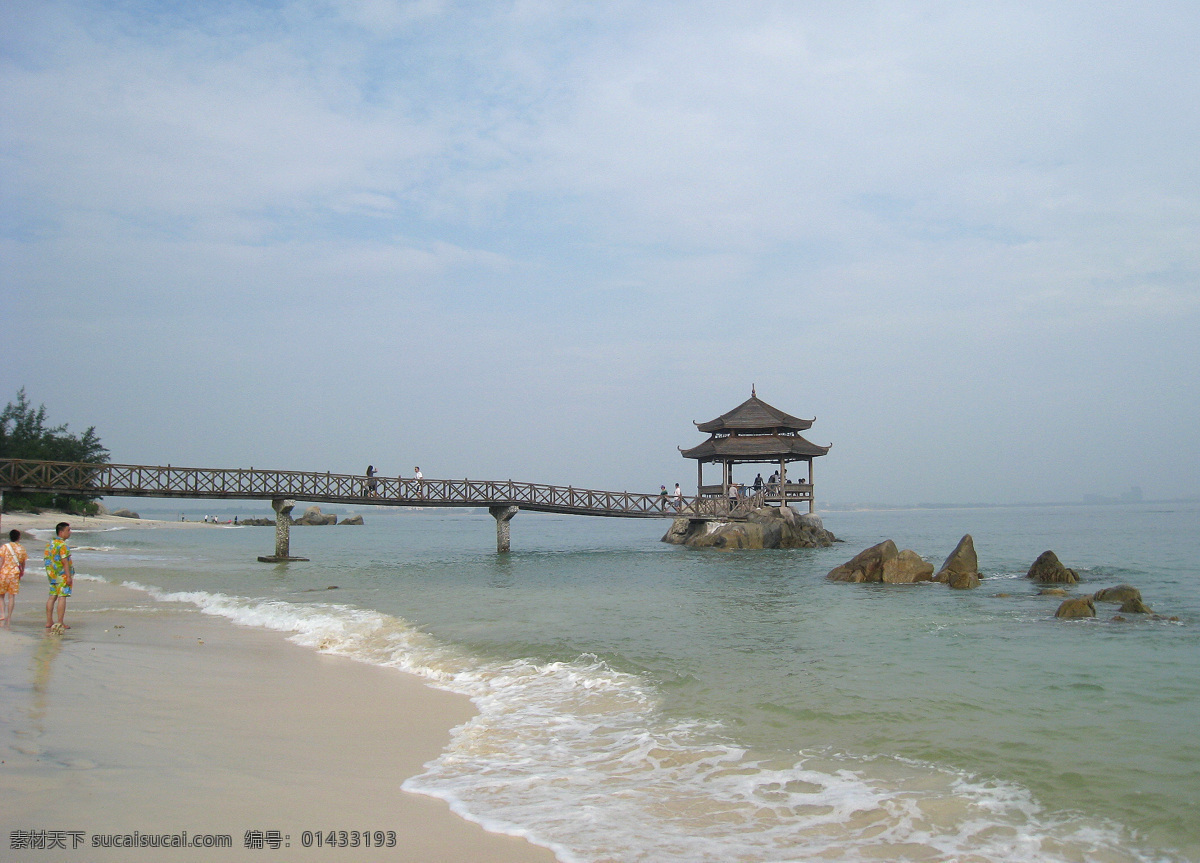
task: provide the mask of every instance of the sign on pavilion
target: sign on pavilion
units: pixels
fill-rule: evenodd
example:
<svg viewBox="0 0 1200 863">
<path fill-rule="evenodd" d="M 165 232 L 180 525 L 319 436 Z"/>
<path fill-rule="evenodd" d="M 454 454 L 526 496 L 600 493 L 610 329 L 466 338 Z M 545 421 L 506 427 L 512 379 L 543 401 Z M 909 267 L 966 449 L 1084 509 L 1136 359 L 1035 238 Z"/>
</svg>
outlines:
<svg viewBox="0 0 1200 863">
<path fill-rule="evenodd" d="M 763 489 L 764 501 L 781 505 L 807 501 L 810 513 L 814 509 L 812 459 L 827 454 L 831 446 L 820 446 L 805 439 L 799 432 L 810 429 L 814 421 L 794 417 L 758 399 L 753 385 L 751 397 L 736 408 L 708 422 L 694 423 L 699 431 L 709 433 L 709 439 L 694 448 L 680 451 L 684 457 L 697 460 L 698 495 L 702 497 L 730 497 L 730 488 L 734 483 L 733 466 L 737 464 L 770 465 L 778 475 L 777 482 L 768 482 Z M 705 464 L 721 464 L 721 483 L 706 485 L 704 481 Z M 804 463 L 789 476 L 788 465 Z"/>
</svg>

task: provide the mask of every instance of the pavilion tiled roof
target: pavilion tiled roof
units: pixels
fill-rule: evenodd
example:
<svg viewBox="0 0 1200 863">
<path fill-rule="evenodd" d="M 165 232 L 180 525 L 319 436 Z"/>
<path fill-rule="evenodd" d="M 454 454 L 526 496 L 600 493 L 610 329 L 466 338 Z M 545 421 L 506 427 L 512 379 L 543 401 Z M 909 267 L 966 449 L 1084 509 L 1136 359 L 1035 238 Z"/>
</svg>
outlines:
<svg viewBox="0 0 1200 863">
<path fill-rule="evenodd" d="M 752 432 L 763 433 L 806 430 L 811 427 L 814 421 L 794 417 L 758 399 L 752 388 L 752 396 L 737 407 L 713 420 L 695 424 L 699 431 L 708 433 L 737 432 L 743 433 Z"/>
<path fill-rule="evenodd" d="M 827 454 L 830 448 L 812 443 L 797 433 L 811 427 L 814 421 L 795 417 L 780 410 L 759 399 L 752 387 L 751 397 L 732 410 L 709 422 L 695 424 L 698 430 L 710 434 L 709 439 L 695 447 L 680 451 L 684 457 L 702 461 L 757 462 L 809 459 Z"/>
<path fill-rule="evenodd" d="M 775 435 L 747 434 L 724 437 L 712 437 L 695 447 L 682 451 L 683 457 L 707 461 L 726 461 L 770 462 L 781 459 L 816 457 L 826 455 L 831 447 L 817 445 L 797 434 Z"/>
</svg>

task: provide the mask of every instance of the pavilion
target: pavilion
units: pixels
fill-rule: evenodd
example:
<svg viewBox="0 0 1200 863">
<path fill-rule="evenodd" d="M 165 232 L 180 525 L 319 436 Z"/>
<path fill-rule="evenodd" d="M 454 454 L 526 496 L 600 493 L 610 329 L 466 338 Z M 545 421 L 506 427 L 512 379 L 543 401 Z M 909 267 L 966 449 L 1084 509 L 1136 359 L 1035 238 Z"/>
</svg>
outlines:
<svg viewBox="0 0 1200 863">
<path fill-rule="evenodd" d="M 809 513 L 814 510 L 812 461 L 816 457 L 826 455 L 831 447 L 813 444 L 798 433 L 811 427 L 814 421 L 794 417 L 758 399 L 753 385 L 751 397 L 737 407 L 709 422 L 694 423 L 699 431 L 710 434 L 708 440 L 690 449 L 681 450 L 683 457 L 697 460 L 698 476 L 697 494 L 702 497 L 728 497 L 733 480 L 733 464 L 765 464 L 778 468 L 779 482 L 766 484 L 763 491 L 763 502 L 782 505 L 807 501 Z M 723 465 L 720 485 L 704 485 L 704 466 L 708 462 Z M 796 462 L 807 462 L 807 469 L 794 479 L 788 478 L 788 465 Z"/>
</svg>

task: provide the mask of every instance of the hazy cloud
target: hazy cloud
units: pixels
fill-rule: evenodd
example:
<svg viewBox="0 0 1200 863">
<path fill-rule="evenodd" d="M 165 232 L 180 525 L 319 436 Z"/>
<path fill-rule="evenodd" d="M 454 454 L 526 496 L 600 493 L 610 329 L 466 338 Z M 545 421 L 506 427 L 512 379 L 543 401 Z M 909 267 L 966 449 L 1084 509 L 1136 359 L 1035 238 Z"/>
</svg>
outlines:
<svg viewBox="0 0 1200 863">
<path fill-rule="evenodd" d="M 1148 496 L 1196 495 L 1198 317 L 1200 72 L 1193 59 L 1200 16 L 1191 4 L 855 3 L 325 2 L 97 3 L 12 1 L 0 13 L 0 291 L 19 326 L 5 338 L 10 395 L 23 385 L 59 419 L 96 427 L 116 459 L 359 470 L 367 463 L 427 472 L 647 489 L 695 474 L 674 449 L 698 441 L 690 420 L 708 420 L 758 391 L 786 411 L 819 417 L 812 439 L 835 447 L 816 467 L 821 497 L 837 500 L 1054 500 L 1142 485 Z"/>
</svg>

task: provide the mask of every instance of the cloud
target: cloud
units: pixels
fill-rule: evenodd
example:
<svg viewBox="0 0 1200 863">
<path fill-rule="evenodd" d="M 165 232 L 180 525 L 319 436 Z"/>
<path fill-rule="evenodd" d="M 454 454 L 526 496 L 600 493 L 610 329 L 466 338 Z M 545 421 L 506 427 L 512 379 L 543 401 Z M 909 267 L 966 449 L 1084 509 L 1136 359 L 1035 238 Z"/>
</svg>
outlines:
<svg viewBox="0 0 1200 863">
<path fill-rule="evenodd" d="M 50 323 L 80 333 L 78 349 L 128 360 L 167 356 L 136 374 L 139 392 L 176 402 L 180 374 L 225 416 L 270 398 L 278 421 L 325 439 L 345 426 L 251 378 L 243 389 L 212 387 L 193 368 L 277 368 L 283 356 L 312 371 L 320 393 L 346 410 L 386 393 L 369 428 L 351 430 L 346 450 L 378 451 L 381 427 L 402 428 L 445 464 L 487 428 L 528 435 L 501 472 L 581 471 L 575 484 L 629 484 L 678 472 L 674 443 L 689 443 L 690 420 L 720 413 L 743 399 L 750 382 L 786 411 L 821 414 L 834 497 L 1042 497 L 1096 490 L 1122 437 L 1109 420 L 1118 404 L 1136 404 L 1148 438 L 1195 445 L 1194 331 L 1198 315 L 1200 204 L 1195 153 L 1200 85 L 1192 55 L 1200 19 L 1190 4 L 874 4 L 517 2 L 506 4 L 307 0 L 191 7 L 83 3 L 7 3 L 0 47 L 0 257 L 0 289 L 24 316 L 56 308 Z M 101 414 L 70 421 L 113 428 L 113 452 L 167 449 L 177 423 L 202 428 L 209 414 L 184 402 L 170 418 L 105 414 L 112 380 L 91 369 L 63 395 Z M 1141 485 L 1185 494 L 1200 482 L 1165 452 L 1143 458 Z M 25 381 L 53 389 L 67 361 L 45 356 L 17 367 Z M 1021 466 L 1036 451 L 1061 464 L 1061 481 L 1039 492 L 1046 469 Z M 899 451 L 914 459 L 901 482 L 875 487 Z M 960 489 L 948 464 L 976 466 L 981 489 Z M 238 459 L 216 436 L 196 456 Z M 407 421 L 414 398 L 438 432 Z M 18 334 L 14 350 L 40 356 L 35 338 Z M 570 455 L 577 446 L 594 454 L 585 467 Z M 1028 428 L 1031 413 L 1058 419 Z"/>
</svg>

